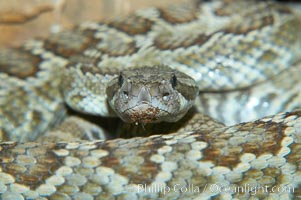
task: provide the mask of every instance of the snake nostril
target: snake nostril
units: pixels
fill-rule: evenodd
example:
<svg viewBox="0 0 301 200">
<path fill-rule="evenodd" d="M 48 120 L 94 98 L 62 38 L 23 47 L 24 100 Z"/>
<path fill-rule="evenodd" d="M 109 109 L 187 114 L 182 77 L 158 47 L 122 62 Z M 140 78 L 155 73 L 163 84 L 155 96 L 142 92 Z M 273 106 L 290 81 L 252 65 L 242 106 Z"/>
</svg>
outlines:
<svg viewBox="0 0 301 200">
<path fill-rule="evenodd" d="M 122 74 L 121 72 L 118 78 L 118 85 L 121 87 L 123 85 L 124 81 L 124 79 Z"/>
</svg>

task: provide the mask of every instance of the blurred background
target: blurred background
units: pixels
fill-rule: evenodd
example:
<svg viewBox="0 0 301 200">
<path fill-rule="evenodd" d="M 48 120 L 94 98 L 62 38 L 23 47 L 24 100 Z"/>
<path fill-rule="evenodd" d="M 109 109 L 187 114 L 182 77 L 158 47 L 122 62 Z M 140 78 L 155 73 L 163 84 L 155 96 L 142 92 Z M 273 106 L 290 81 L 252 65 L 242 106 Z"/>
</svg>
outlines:
<svg viewBox="0 0 301 200">
<path fill-rule="evenodd" d="M 36 37 L 46 37 L 49 33 L 71 28 L 75 25 L 88 20 L 99 21 L 111 18 L 115 16 L 120 16 L 128 14 L 137 9 L 152 6 L 163 6 L 165 5 L 193 1 L 191 0 L 110 0 L 42 0 L 0 0 L 0 47 L 6 47 L 17 46 L 25 40 Z"/>
<path fill-rule="evenodd" d="M 185 3 L 199 0 L 87 0 L 12 0 L 0 0 L 0 47 L 5 47 L 18 46 L 25 40 L 36 37 L 47 37 L 48 34 L 71 28 L 75 25 L 87 20 L 96 21 L 106 20 L 115 16 L 121 16 L 126 15 L 138 9 L 153 6 L 163 7 L 172 4 Z M 301 14 L 301 1 L 280 1 L 283 2 L 293 2 L 292 7 L 298 9 Z"/>
</svg>

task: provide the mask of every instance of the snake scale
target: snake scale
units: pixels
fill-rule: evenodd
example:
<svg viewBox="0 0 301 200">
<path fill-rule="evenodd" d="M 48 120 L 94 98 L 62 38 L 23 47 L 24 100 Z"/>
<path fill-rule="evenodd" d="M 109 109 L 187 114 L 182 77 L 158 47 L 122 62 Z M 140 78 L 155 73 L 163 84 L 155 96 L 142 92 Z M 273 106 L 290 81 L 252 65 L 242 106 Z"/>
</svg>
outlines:
<svg viewBox="0 0 301 200">
<path fill-rule="evenodd" d="M 0 199 L 240 199 L 301 199 L 301 135 L 300 86 L 301 25 L 293 11 L 285 6 L 269 2 L 226 0 L 200 2 L 194 4 L 174 5 L 167 8 L 151 8 L 139 11 L 125 18 L 119 18 L 100 23 L 90 22 L 84 23 L 72 30 L 51 35 L 45 39 L 32 40 L 17 48 L 0 50 L 0 139 Z M 134 137 L 129 139 L 53 142 L 40 135 L 46 134 L 66 135 L 67 140 L 76 136 L 67 134 L 81 132 L 94 138 L 100 128 L 82 119 L 69 117 L 65 103 L 69 105 L 67 109 L 97 116 L 119 116 L 125 121 L 141 124 L 163 121 L 177 123 L 192 106 L 195 100 L 196 112 L 178 129 L 169 134 L 158 133 L 147 137 Z M 54 126 L 61 127 L 48 132 Z M 162 128 L 160 122 L 157 127 Z"/>
</svg>

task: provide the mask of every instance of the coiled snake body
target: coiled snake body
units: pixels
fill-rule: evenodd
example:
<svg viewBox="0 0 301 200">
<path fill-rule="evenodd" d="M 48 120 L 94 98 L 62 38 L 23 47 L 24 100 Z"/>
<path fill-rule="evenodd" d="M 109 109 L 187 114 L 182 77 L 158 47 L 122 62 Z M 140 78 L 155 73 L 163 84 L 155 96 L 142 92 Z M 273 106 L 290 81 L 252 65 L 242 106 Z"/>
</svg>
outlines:
<svg viewBox="0 0 301 200">
<path fill-rule="evenodd" d="M 286 7 L 271 3 L 250 1 L 215 1 L 192 5 L 172 6 L 165 9 L 150 8 L 136 13 L 126 18 L 117 19 L 104 23 L 85 23 L 71 31 L 65 31 L 51 36 L 44 40 L 33 40 L 16 49 L 5 49 L 0 51 L 0 79 L 5 80 L 0 83 L 0 122 L 2 142 L 0 146 L 0 194 L 2 199 L 208 199 L 295 199 L 301 197 L 301 111 L 295 110 L 300 108 L 301 96 L 298 86 L 300 82 L 301 28 L 300 23 L 292 11 Z M 60 123 L 66 115 L 66 103 L 73 110 L 94 115 L 109 116 L 118 114 L 124 121 L 143 123 L 166 121 L 174 123 L 184 116 L 193 104 L 195 97 L 197 111 L 204 114 L 193 114 L 175 133 L 125 139 L 61 142 L 45 141 L 42 136 L 47 130 Z M 72 118 L 52 133 L 60 135 L 70 132 L 82 132 L 93 138 L 99 128 L 86 122 L 76 121 L 77 128 L 71 129 Z M 84 130 L 74 130 L 84 126 Z M 30 142 L 39 138 L 39 142 Z"/>
</svg>

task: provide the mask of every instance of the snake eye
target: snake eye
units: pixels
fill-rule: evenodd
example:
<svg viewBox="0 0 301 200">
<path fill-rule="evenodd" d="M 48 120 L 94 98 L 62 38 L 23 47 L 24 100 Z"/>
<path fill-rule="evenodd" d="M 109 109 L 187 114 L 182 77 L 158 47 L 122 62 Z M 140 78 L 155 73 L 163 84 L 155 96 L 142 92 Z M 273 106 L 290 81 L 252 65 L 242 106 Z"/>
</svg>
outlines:
<svg viewBox="0 0 301 200">
<path fill-rule="evenodd" d="M 170 80 L 170 82 L 173 88 L 175 88 L 177 84 L 177 79 L 175 75 L 176 74 L 173 74 Z"/>
<path fill-rule="evenodd" d="M 128 99 L 129 98 L 129 94 L 128 91 L 124 91 L 122 92 L 124 99 Z"/>
<path fill-rule="evenodd" d="M 171 94 L 167 92 L 165 92 L 164 94 L 163 92 L 163 97 L 168 96 Z"/>
<path fill-rule="evenodd" d="M 170 93 L 168 92 L 164 92 L 162 96 L 162 97 L 164 101 L 168 101 L 169 99 L 169 97 Z"/>
<path fill-rule="evenodd" d="M 123 85 L 124 81 L 124 79 L 121 73 L 120 74 L 118 78 L 118 85 L 121 87 Z"/>
</svg>

